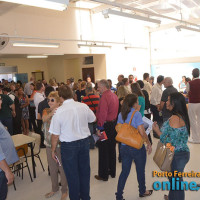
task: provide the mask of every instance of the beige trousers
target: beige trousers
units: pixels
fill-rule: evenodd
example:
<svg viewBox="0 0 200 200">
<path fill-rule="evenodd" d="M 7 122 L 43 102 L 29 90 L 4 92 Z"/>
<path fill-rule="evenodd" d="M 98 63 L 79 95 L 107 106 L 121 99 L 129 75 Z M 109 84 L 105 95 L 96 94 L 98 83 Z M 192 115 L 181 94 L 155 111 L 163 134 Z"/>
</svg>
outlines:
<svg viewBox="0 0 200 200">
<path fill-rule="evenodd" d="M 188 112 L 190 121 L 191 133 L 190 138 L 195 142 L 199 142 L 200 144 L 200 103 L 189 103 L 188 106 Z"/>
<path fill-rule="evenodd" d="M 61 167 L 53 160 L 52 156 L 51 149 L 50 147 L 46 147 L 47 159 L 49 167 L 51 180 L 52 184 L 52 190 L 53 192 L 57 192 L 59 189 L 59 183 L 58 176 L 58 172 L 60 172 L 61 183 L 62 189 L 61 188 L 62 193 L 66 193 L 68 190 L 68 186 L 65 174 L 62 166 Z M 62 165 L 61 158 L 60 148 L 56 148 L 56 153 L 61 164 Z"/>
</svg>

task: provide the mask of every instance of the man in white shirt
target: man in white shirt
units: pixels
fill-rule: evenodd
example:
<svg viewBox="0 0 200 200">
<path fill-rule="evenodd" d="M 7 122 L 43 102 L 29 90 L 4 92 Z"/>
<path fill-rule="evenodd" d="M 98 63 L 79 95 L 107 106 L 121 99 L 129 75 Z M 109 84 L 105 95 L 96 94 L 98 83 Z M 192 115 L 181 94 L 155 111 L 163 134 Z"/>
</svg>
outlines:
<svg viewBox="0 0 200 200">
<path fill-rule="evenodd" d="M 38 114 L 38 107 L 39 103 L 45 99 L 45 95 L 44 94 L 45 88 L 43 83 L 39 82 L 36 84 L 36 89 L 37 91 L 34 96 L 34 104 L 36 108 L 36 119 L 40 119 L 41 120 L 40 114 L 39 116 Z"/>
<path fill-rule="evenodd" d="M 94 114 L 89 107 L 85 104 L 74 101 L 72 91 L 68 86 L 60 86 L 58 93 L 63 104 L 57 110 L 52 119 L 49 131 L 52 135 L 52 157 L 56 162 L 56 152 L 55 152 L 58 141 L 60 140 L 61 144 L 61 154 L 63 167 L 67 179 L 69 190 L 69 194 L 70 200 L 90 200 L 90 169 L 89 146 L 89 141 L 90 131 L 88 127 L 88 123 L 93 123 L 96 119 Z"/>
<path fill-rule="evenodd" d="M 44 90 L 45 92 L 45 87 L 43 83 L 39 82 L 37 82 L 36 85 L 36 89 L 37 91 L 34 96 L 34 104 L 36 108 L 35 110 L 36 114 L 37 124 L 37 133 L 41 135 L 41 143 L 40 147 L 43 148 L 45 147 L 44 142 L 44 134 L 41 129 L 42 127 L 42 120 L 40 114 L 38 114 L 38 107 L 39 103 L 45 99 Z"/>
<path fill-rule="evenodd" d="M 160 75 L 157 78 L 157 83 L 153 86 L 150 99 L 151 109 L 152 114 L 153 112 L 153 121 L 157 121 L 158 125 L 161 126 L 162 124 L 162 116 L 159 115 L 160 111 L 159 113 L 159 108 L 161 100 L 162 94 L 162 85 L 164 81 L 164 76 Z M 158 138 L 157 134 L 155 132 L 153 133 L 154 137 Z"/>
<path fill-rule="evenodd" d="M 149 73 L 144 73 L 143 76 L 144 88 L 143 89 L 147 91 L 149 95 L 149 97 L 150 97 L 152 89 L 152 85 L 148 82 L 149 80 Z"/>
<path fill-rule="evenodd" d="M 91 83 L 92 84 L 92 88 L 96 87 L 95 86 L 95 84 L 91 81 L 91 77 L 89 75 L 87 78 L 87 83 Z"/>
</svg>

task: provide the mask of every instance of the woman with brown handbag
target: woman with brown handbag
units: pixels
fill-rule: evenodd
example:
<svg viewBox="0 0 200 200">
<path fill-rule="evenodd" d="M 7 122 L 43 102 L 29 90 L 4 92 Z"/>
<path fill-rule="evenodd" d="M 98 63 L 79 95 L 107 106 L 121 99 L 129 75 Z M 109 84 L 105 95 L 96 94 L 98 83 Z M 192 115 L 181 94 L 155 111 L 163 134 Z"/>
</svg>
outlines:
<svg viewBox="0 0 200 200">
<path fill-rule="evenodd" d="M 171 165 L 171 169 L 172 175 L 174 171 L 183 172 L 186 164 L 189 161 L 190 155 L 189 149 L 187 145 L 189 134 L 190 136 L 190 124 L 184 96 L 180 93 L 179 92 L 175 92 L 170 95 L 166 104 L 167 109 L 171 111 L 172 115 L 170 119 L 164 123 L 160 131 L 159 127 L 156 122 L 153 124 L 153 129 L 160 137 L 160 141 L 165 144 L 169 143 L 168 144 L 168 145 L 173 152 L 174 150 L 174 156 Z M 179 190 L 179 191 L 170 189 L 172 190 L 169 191 L 169 195 L 165 195 L 164 198 L 166 200 L 184 200 L 185 198 L 184 190 Z M 183 178 L 179 176 L 179 181 L 180 185 L 183 180 Z M 168 179 L 171 181 L 173 177 L 172 177 Z"/>
<path fill-rule="evenodd" d="M 127 178 L 128 178 L 133 160 L 134 160 L 136 167 L 137 177 L 139 185 L 139 196 L 142 197 L 150 196 L 152 194 L 153 190 L 146 190 L 145 181 L 145 176 L 146 154 L 146 150 L 144 144 L 141 149 L 137 149 L 127 145 L 123 144 L 121 146 L 122 170 L 118 182 L 118 184 L 116 196 L 116 200 L 123 200 L 123 192 Z M 125 98 L 123 103 L 122 105 L 121 112 L 118 117 L 118 123 L 129 123 L 130 120 L 133 113 L 138 107 L 138 96 L 135 94 L 128 94 Z M 131 124 L 133 127 L 137 128 L 143 139 L 143 140 L 147 142 L 147 150 L 149 154 L 150 154 L 152 150 L 151 145 L 147 136 L 144 129 L 142 117 L 139 111 L 136 111 L 133 117 Z"/>
</svg>

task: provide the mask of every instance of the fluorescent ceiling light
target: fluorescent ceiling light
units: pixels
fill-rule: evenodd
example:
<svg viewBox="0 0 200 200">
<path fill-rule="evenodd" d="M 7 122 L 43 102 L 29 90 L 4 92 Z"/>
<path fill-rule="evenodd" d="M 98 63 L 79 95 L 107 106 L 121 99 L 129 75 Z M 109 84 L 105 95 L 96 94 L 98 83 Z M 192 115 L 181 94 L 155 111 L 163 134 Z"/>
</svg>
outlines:
<svg viewBox="0 0 200 200">
<path fill-rule="evenodd" d="M 15 41 L 17 42 L 13 42 L 13 46 L 18 47 L 39 47 L 54 48 L 58 48 L 60 44 L 58 43 L 45 43 L 33 42 L 29 42 Z"/>
<path fill-rule="evenodd" d="M 190 30 L 191 31 L 200 32 L 200 29 L 193 28 L 181 25 L 177 26 L 176 27 L 176 28 L 178 32 L 182 30 L 180 29 Z"/>
<path fill-rule="evenodd" d="M 44 54 L 42 55 L 49 56 L 63 56 L 65 54 Z"/>
<path fill-rule="evenodd" d="M 48 58 L 48 56 L 42 55 L 31 55 L 27 56 L 27 58 Z"/>
<path fill-rule="evenodd" d="M 123 47 L 127 50 L 128 49 L 142 49 L 147 50 L 149 48 L 145 47 L 140 47 L 128 46 Z"/>
<path fill-rule="evenodd" d="M 31 6 L 33 6 L 37 7 L 50 9 L 62 11 L 66 9 L 68 4 L 69 4 L 69 0 L 0 0 L 1 1 L 3 1 L 11 3 L 21 4 Z"/>
<path fill-rule="evenodd" d="M 102 13 L 103 14 L 105 18 L 109 18 L 108 17 L 109 14 L 121 16 L 135 19 L 145 21 L 154 23 L 159 24 L 162 22 L 159 20 L 154 19 L 138 15 L 126 13 L 121 11 L 112 10 L 110 9 L 106 9 L 108 10 L 103 10 Z"/>
<path fill-rule="evenodd" d="M 81 47 L 98 47 L 111 48 L 111 46 L 105 45 L 107 46 L 103 45 L 99 45 L 91 44 L 92 45 L 88 44 L 78 44 L 79 49 Z"/>
</svg>

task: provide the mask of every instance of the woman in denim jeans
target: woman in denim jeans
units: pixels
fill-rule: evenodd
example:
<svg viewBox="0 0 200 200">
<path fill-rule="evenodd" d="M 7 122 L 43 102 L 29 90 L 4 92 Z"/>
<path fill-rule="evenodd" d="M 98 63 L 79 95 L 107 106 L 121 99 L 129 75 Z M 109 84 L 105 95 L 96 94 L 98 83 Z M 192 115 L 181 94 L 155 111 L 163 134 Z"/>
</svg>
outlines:
<svg viewBox="0 0 200 200">
<path fill-rule="evenodd" d="M 174 171 L 183 172 L 186 164 L 189 161 L 190 155 L 189 149 L 187 145 L 189 134 L 190 136 L 190 124 L 184 96 L 180 93 L 176 92 L 170 95 L 166 104 L 167 109 L 171 111 L 172 115 L 170 119 L 164 123 L 160 131 L 159 128 L 156 122 L 154 123 L 153 128 L 156 133 L 160 136 L 160 141 L 163 143 L 171 143 L 171 144 L 174 148 L 174 157 L 171 165 L 171 169 L 172 175 Z M 174 190 L 170 189 L 169 194 L 164 196 L 164 200 L 183 200 L 185 199 L 185 195 L 184 190 Z M 183 181 L 183 177 L 179 177 L 179 185 Z M 173 178 L 169 178 L 170 182 Z"/>
<path fill-rule="evenodd" d="M 123 192 L 127 178 L 128 178 L 131 169 L 132 161 L 134 160 L 136 166 L 137 178 L 139 186 L 139 196 L 142 197 L 150 196 L 151 195 L 153 191 L 151 190 L 146 190 L 145 181 L 145 176 L 146 154 L 146 150 L 144 145 L 139 150 L 129 146 L 122 143 L 121 146 L 122 170 L 118 182 L 118 184 L 116 196 L 116 200 L 123 200 Z M 118 123 L 129 123 L 130 120 L 133 112 L 138 109 L 138 96 L 135 94 L 128 94 L 125 98 L 123 103 L 122 105 L 121 112 L 118 117 Z M 132 126 L 138 129 L 143 138 L 147 143 L 147 150 L 149 154 L 151 153 L 152 149 L 148 137 L 145 132 L 141 113 L 137 110 L 136 112 L 131 123 Z"/>
</svg>

